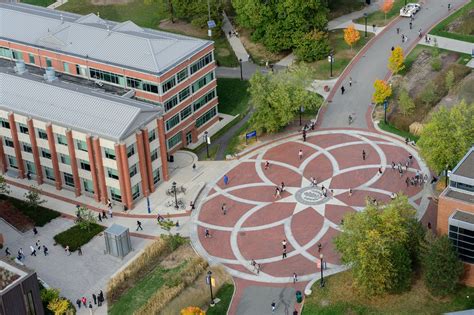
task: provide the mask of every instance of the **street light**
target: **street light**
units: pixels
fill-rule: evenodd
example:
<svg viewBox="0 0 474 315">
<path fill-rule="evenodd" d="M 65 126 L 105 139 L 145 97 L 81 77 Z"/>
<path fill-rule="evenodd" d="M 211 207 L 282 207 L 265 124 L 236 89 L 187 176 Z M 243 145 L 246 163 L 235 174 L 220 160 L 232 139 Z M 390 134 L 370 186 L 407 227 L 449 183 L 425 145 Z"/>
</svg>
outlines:
<svg viewBox="0 0 474 315">
<path fill-rule="evenodd" d="M 243 80 L 243 76 L 242 65 L 242 59 L 239 59 L 240 71 L 240 76 L 241 80 Z"/>
<path fill-rule="evenodd" d="M 208 135 L 208 131 L 205 131 L 204 134 L 204 140 L 206 144 L 207 159 L 208 158 L 209 160 L 209 146 Z"/>
<path fill-rule="evenodd" d="M 332 79 L 333 74 L 332 67 L 334 60 L 334 52 L 332 49 L 328 58 L 328 60 L 330 63 L 330 76 Z"/>
<path fill-rule="evenodd" d="M 368 34 L 367 36 L 367 27 L 368 19 L 368 15 L 369 14 L 365 13 L 363 15 L 365 19 L 365 36 L 367 39 Z"/>
<path fill-rule="evenodd" d="M 384 108 L 384 123 L 387 124 L 387 115 L 388 101 L 385 99 L 383 104 Z"/>
<path fill-rule="evenodd" d="M 446 164 L 445 175 L 445 187 L 448 187 L 448 174 L 449 164 Z"/>
<path fill-rule="evenodd" d="M 179 209 L 177 197 L 177 184 L 178 183 L 174 182 L 173 181 L 172 186 L 175 199 L 175 209 Z"/>
<path fill-rule="evenodd" d="M 211 299 L 210 305 L 213 306 L 214 306 L 214 300 L 212 288 L 212 271 L 209 270 L 207 273 L 207 283 L 209 284 Z"/>
<path fill-rule="evenodd" d="M 304 105 L 300 106 L 299 115 L 299 124 L 301 127 L 302 123 L 302 114 L 304 111 L 304 106 L 302 106 Z"/>
<path fill-rule="evenodd" d="M 323 271 L 324 267 L 323 262 L 323 255 L 321 252 L 320 256 L 320 260 L 321 266 L 320 271 L 321 269 L 321 276 L 320 287 L 323 288 L 324 286 L 324 278 Z"/>
</svg>

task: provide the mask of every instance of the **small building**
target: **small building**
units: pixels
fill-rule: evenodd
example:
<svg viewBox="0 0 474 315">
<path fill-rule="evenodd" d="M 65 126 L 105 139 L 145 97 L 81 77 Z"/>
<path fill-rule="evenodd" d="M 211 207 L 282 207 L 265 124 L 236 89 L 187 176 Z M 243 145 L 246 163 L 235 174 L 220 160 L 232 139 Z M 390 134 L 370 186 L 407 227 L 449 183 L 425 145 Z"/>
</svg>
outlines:
<svg viewBox="0 0 474 315">
<path fill-rule="evenodd" d="M 442 193 L 439 198 L 437 221 L 437 232 L 440 234 L 448 234 L 454 245 L 459 255 L 460 259 L 464 262 L 465 270 L 463 281 L 466 285 L 474 286 L 474 148 L 473 146 L 453 170 L 449 177 L 449 185 Z"/>
<path fill-rule="evenodd" d="M 0 258 L 0 314 L 15 315 L 32 314 L 39 315 L 43 315 L 44 312 L 41 300 L 37 276 L 35 272 L 12 262 L 5 258 Z"/>
<path fill-rule="evenodd" d="M 113 224 L 104 231 L 105 240 L 106 246 L 106 253 L 114 256 L 122 258 L 126 256 L 132 249 L 131 241 L 130 236 L 129 229 L 126 227 L 117 224 Z"/>
</svg>

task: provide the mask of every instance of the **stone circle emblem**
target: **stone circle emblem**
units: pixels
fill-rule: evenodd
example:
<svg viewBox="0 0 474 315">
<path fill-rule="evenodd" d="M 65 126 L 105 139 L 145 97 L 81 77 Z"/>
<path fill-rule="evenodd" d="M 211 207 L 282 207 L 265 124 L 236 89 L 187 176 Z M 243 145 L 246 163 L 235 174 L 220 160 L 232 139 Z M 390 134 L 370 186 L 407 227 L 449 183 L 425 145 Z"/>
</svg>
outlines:
<svg viewBox="0 0 474 315">
<path fill-rule="evenodd" d="M 322 190 L 318 187 L 314 186 L 316 187 L 308 187 L 302 188 L 296 192 L 295 198 L 299 203 L 307 205 L 318 205 L 326 202 L 329 198 L 324 196 Z"/>
</svg>

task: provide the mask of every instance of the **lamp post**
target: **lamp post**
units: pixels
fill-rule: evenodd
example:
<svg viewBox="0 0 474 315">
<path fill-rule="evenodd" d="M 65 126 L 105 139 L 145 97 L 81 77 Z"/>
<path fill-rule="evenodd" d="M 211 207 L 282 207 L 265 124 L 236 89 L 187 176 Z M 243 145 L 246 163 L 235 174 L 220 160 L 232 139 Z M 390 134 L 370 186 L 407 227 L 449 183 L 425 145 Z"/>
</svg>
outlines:
<svg viewBox="0 0 474 315">
<path fill-rule="evenodd" d="M 211 298 L 210 306 L 214 306 L 214 300 L 212 288 L 212 271 L 209 270 L 207 273 L 207 282 L 209 285 L 210 292 Z"/>
<path fill-rule="evenodd" d="M 321 269 L 321 276 L 320 287 L 323 288 L 324 286 L 324 278 L 323 271 L 324 267 L 323 260 L 323 255 L 321 252 L 320 256 L 320 260 L 321 266 L 320 271 Z"/>
<path fill-rule="evenodd" d="M 300 106 L 299 115 L 299 124 L 301 127 L 302 123 L 302 114 L 304 111 L 304 106 Z"/>
<path fill-rule="evenodd" d="M 333 74 L 332 67 L 334 60 L 334 53 L 332 49 L 328 58 L 328 60 L 330 63 L 330 76 L 332 79 Z"/>
<path fill-rule="evenodd" d="M 448 174 L 449 164 L 446 164 L 445 177 L 445 187 L 449 186 L 448 185 Z"/>
<path fill-rule="evenodd" d="M 204 140 L 206 144 L 206 149 L 207 157 L 209 160 L 209 146 L 208 135 L 208 131 L 205 131 L 204 134 Z"/>
<path fill-rule="evenodd" d="M 177 197 L 177 184 L 178 183 L 174 182 L 173 181 L 172 186 L 175 199 L 175 209 L 179 209 Z"/>
<path fill-rule="evenodd" d="M 385 99 L 383 104 L 384 108 L 384 123 L 387 124 L 387 113 L 388 101 Z"/>
<path fill-rule="evenodd" d="M 366 39 L 368 35 L 367 32 L 367 27 L 368 19 L 368 15 L 369 14 L 365 13 L 363 15 L 365 19 L 365 35 Z"/>
<path fill-rule="evenodd" d="M 240 72 L 240 76 L 241 80 L 243 80 L 243 76 L 242 65 L 242 59 L 239 59 Z"/>
</svg>

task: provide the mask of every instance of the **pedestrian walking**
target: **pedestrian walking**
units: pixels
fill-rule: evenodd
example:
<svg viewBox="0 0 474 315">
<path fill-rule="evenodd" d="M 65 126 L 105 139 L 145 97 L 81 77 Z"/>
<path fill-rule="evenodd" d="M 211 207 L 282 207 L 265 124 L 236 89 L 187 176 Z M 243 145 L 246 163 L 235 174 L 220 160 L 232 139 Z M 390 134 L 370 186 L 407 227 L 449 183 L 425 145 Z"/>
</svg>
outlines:
<svg viewBox="0 0 474 315">
<path fill-rule="evenodd" d="M 255 260 L 252 259 L 251 262 L 252 270 L 255 271 L 256 269 L 256 264 L 257 264 Z"/>
<path fill-rule="evenodd" d="M 113 212 L 111 206 L 108 210 L 108 211 L 110 218 L 113 218 Z"/>
<path fill-rule="evenodd" d="M 138 229 L 143 230 L 142 225 L 142 223 L 141 222 L 137 220 L 137 226 L 136 231 L 140 230 Z"/>
<path fill-rule="evenodd" d="M 393 52 L 395 48 L 394 47 L 393 45 L 391 48 L 392 53 Z"/>
<path fill-rule="evenodd" d="M 277 185 L 275 192 L 274 198 L 276 199 L 277 198 L 281 198 L 281 194 L 280 189 Z"/>
<path fill-rule="evenodd" d="M 281 182 L 280 189 L 282 193 L 285 191 L 285 187 L 286 187 L 284 182 Z"/>
<path fill-rule="evenodd" d="M 81 301 L 82 300 L 78 299 L 77 298 L 76 303 L 78 307 L 79 310 L 81 307 Z"/>
<path fill-rule="evenodd" d="M 343 86 L 341 86 L 341 95 L 343 95 L 345 91 L 345 87 Z"/>
<path fill-rule="evenodd" d="M 378 174 L 381 175 L 382 175 L 383 171 L 382 173 L 382 169 L 381 166 L 378 170 Z"/>
<path fill-rule="evenodd" d="M 450 12 L 451 8 L 451 3 L 448 3 L 448 12 Z"/>
<path fill-rule="evenodd" d="M 349 189 L 349 197 L 351 197 L 353 193 L 353 190 L 351 189 Z"/>
<path fill-rule="evenodd" d="M 395 166 L 396 166 L 394 161 L 391 162 L 392 170 L 396 169 L 395 168 Z"/>
<path fill-rule="evenodd" d="M 221 209 L 224 215 L 226 215 L 227 210 L 226 203 L 223 203 Z"/>
<path fill-rule="evenodd" d="M 421 40 L 422 36 L 422 31 L 423 30 L 419 29 L 418 34 L 418 35 Z"/>
<path fill-rule="evenodd" d="M 48 249 L 44 244 L 43 246 L 43 250 L 44 256 L 47 256 L 48 254 Z"/>
<path fill-rule="evenodd" d="M 270 166 L 270 165 L 269 161 L 266 161 L 264 165 L 264 169 L 267 170 Z"/>
<path fill-rule="evenodd" d="M 282 259 L 283 259 L 287 257 L 287 252 L 286 247 L 284 250 L 283 248 Z"/>
<path fill-rule="evenodd" d="M 372 25 L 373 29 L 373 32 L 377 31 L 376 30 L 376 25 L 374 24 Z"/>
<path fill-rule="evenodd" d="M 272 312 L 273 314 L 276 308 L 276 304 L 274 301 L 271 303 Z"/>
<path fill-rule="evenodd" d="M 400 28 L 398 27 L 396 29 L 398 35 L 400 32 Z"/>
<path fill-rule="evenodd" d="M 103 292 L 104 291 L 100 290 L 99 294 L 98 298 L 99 296 L 99 302 L 100 302 L 99 306 L 100 306 L 103 304 L 101 303 L 105 301 Z"/>
<path fill-rule="evenodd" d="M 206 228 L 205 231 L 205 238 L 210 238 L 211 237 L 209 229 Z"/>
<path fill-rule="evenodd" d="M 38 234 L 37 228 L 35 227 L 33 227 L 33 232 L 35 236 Z"/>
<path fill-rule="evenodd" d="M 282 242 L 282 245 L 283 249 L 286 249 L 287 245 L 287 242 L 285 238 Z"/>
<path fill-rule="evenodd" d="M 191 211 L 194 210 L 195 210 L 195 205 L 193 201 L 190 201 L 190 205 Z"/>
<path fill-rule="evenodd" d="M 25 258 L 24 253 L 22 248 L 21 247 L 18 251 L 18 257 L 20 257 L 19 259 L 20 261 Z"/>
<path fill-rule="evenodd" d="M 11 254 L 11 253 L 8 247 L 7 246 L 5 250 L 5 254 L 8 258 Z"/>
<path fill-rule="evenodd" d="M 35 245 L 37 249 L 37 250 L 41 250 L 41 246 L 40 241 L 39 239 L 35 244 Z"/>
<path fill-rule="evenodd" d="M 65 250 L 65 251 L 69 257 L 71 254 L 70 249 L 68 245 L 66 245 Z"/>
<path fill-rule="evenodd" d="M 322 244 L 320 243 L 318 243 L 318 253 L 320 253 L 322 249 Z"/>
<path fill-rule="evenodd" d="M 84 297 L 83 296 L 81 300 L 84 306 L 87 306 L 87 299 Z"/>
<path fill-rule="evenodd" d="M 97 303 L 97 296 L 94 294 L 92 294 L 93 302 L 94 300 L 94 305 L 98 304 Z"/>
<path fill-rule="evenodd" d="M 105 210 L 103 210 L 102 213 L 102 218 L 104 219 L 108 219 L 107 215 L 106 214 Z"/>
<path fill-rule="evenodd" d="M 297 274 L 295 273 L 293 273 L 293 283 L 295 284 L 298 280 Z"/>
<path fill-rule="evenodd" d="M 350 77 L 349 80 L 349 86 L 352 87 L 352 77 Z"/>
<path fill-rule="evenodd" d="M 303 152 L 301 148 L 298 153 L 299 159 L 302 160 L 303 156 Z"/>
<path fill-rule="evenodd" d="M 36 251 L 35 247 L 31 246 L 30 245 L 31 254 L 29 255 L 34 256 L 36 256 Z"/>
<path fill-rule="evenodd" d="M 306 132 L 304 129 L 302 133 L 303 139 L 303 141 L 306 142 Z"/>
<path fill-rule="evenodd" d="M 81 256 L 83 255 L 82 248 L 80 247 L 78 247 L 78 255 Z"/>
<path fill-rule="evenodd" d="M 365 162 L 366 159 L 366 153 L 364 149 L 362 152 L 362 157 Z"/>
<path fill-rule="evenodd" d="M 225 185 L 227 185 L 229 181 L 229 177 L 226 175 L 224 175 L 223 180 Z"/>
<path fill-rule="evenodd" d="M 411 21 L 410 20 L 409 25 L 410 31 L 412 29 L 413 25 Z"/>
<path fill-rule="evenodd" d="M 98 218 L 99 222 L 102 222 L 102 216 L 100 212 L 98 215 Z"/>
<path fill-rule="evenodd" d="M 256 273 L 258 276 L 261 268 L 261 264 L 257 263 L 256 266 Z"/>
<path fill-rule="evenodd" d="M 106 204 L 109 209 L 113 208 L 112 207 L 112 204 L 110 199 L 107 199 Z"/>
<path fill-rule="evenodd" d="M 92 309 L 93 307 L 91 302 L 89 302 L 89 307 L 88 305 L 91 315 L 92 313 Z"/>
</svg>

